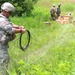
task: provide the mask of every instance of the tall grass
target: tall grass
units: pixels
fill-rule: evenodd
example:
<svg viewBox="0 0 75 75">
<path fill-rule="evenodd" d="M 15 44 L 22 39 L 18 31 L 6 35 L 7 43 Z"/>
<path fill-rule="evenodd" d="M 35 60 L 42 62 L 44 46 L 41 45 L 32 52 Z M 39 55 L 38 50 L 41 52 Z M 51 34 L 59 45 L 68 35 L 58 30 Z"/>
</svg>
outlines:
<svg viewBox="0 0 75 75">
<path fill-rule="evenodd" d="M 22 25 L 27 29 L 30 31 L 31 35 L 31 40 L 29 48 L 24 52 L 23 52 L 19 49 L 18 42 L 17 42 L 19 38 L 18 39 L 19 35 L 15 36 L 18 38 L 14 40 L 14 41 L 10 43 L 10 46 L 9 51 L 11 59 L 10 64 L 9 70 L 10 69 L 9 71 L 8 69 L 9 75 L 75 75 L 75 41 L 74 43 L 75 39 L 75 26 L 71 23 L 72 24 L 67 24 L 63 25 L 58 23 L 55 21 L 50 21 L 50 17 L 49 10 L 44 7 L 45 6 L 41 7 L 38 5 L 36 5 L 34 10 L 33 11 L 31 16 L 29 17 L 20 17 L 22 18 L 15 17 L 11 18 L 11 21 L 16 24 L 21 25 Z M 72 6 L 74 5 L 70 4 L 69 6 L 64 4 L 64 6 L 62 5 L 63 12 L 66 12 L 66 10 L 68 11 L 72 11 L 74 14 L 74 8 Z M 48 21 L 52 24 L 51 25 L 47 25 L 43 23 L 47 21 Z M 52 0 L 47 0 L 47 2 L 51 1 Z M 42 2 L 44 1 L 42 0 L 41 0 Z M 55 0 L 52 1 L 55 2 Z"/>
<path fill-rule="evenodd" d="M 62 6 L 62 11 L 65 12 L 63 11 L 68 12 L 73 12 L 75 10 L 75 6 L 74 3 L 66 2 L 68 3 L 62 4 L 61 8 Z"/>
</svg>

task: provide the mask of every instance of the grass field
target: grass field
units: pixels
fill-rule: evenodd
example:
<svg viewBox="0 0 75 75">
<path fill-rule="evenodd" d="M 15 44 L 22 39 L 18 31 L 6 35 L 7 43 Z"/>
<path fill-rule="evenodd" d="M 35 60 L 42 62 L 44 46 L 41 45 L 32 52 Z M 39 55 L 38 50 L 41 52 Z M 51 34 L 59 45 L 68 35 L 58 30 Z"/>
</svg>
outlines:
<svg viewBox="0 0 75 75">
<path fill-rule="evenodd" d="M 8 71 L 10 75 L 75 75 L 75 25 L 74 27 L 73 23 L 67 24 L 60 24 L 55 21 L 50 21 L 50 17 L 49 10 L 51 6 L 53 3 L 57 5 L 59 3 L 61 3 L 62 4 L 61 9 L 62 12 L 61 15 L 65 15 L 69 12 L 72 12 L 73 18 L 74 21 L 75 11 L 75 5 L 72 3 L 68 2 L 68 0 L 66 0 L 63 4 L 61 0 L 55 1 L 57 0 L 39 0 L 37 4 L 34 6 L 35 8 L 32 13 L 33 15 L 29 17 L 20 17 L 22 18 L 15 17 L 11 18 L 11 21 L 16 24 L 21 25 L 22 25 L 27 29 L 30 31 L 31 35 L 31 41 L 29 46 L 27 50 L 23 52 L 19 48 L 18 42 L 19 36 L 18 34 L 16 38 L 13 42 L 10 42 L 10 46 L 9 51 L 11 59 L 10 64 L 9 70 Z M 47 25 L 43 23 L 47 21 L 48 21 L 52 24 L 51 25 Z M 68 3 L 65 3 L 66 2 Z"/>
</svg>

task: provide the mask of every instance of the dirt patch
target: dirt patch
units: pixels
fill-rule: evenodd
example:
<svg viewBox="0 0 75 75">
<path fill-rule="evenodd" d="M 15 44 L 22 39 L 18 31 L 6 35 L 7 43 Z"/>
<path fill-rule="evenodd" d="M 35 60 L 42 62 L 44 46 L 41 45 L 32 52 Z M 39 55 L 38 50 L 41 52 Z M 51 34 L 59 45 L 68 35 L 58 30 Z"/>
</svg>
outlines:
<svg viewBox="0 0 75 75">
<path fill-rule="evenodd" d="M 75 2 L 75 0 L 70 0 L 71 2 Z"/>
</svg>

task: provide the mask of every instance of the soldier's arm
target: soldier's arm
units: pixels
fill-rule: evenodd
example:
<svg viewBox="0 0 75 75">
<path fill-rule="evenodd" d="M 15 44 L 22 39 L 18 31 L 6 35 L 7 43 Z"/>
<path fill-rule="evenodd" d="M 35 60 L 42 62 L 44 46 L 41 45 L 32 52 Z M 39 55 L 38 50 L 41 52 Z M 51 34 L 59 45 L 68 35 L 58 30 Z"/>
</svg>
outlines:
<svg viewBox="0 0 75 75">
<path fill-rule="evenodd" d="M 14 33 L 16 34 L 17 33 L 21 33 L 22 32 L 23 33 L 27 31 L 24 29 L 14 29 Z"/>
<path fill-rule="evenodd" d="M 0 30 L 2 30 L 6 32 L 7 34 L 11 34 L 22 33 L 20 32 L 24 33 L 26 30 L 22 28 L 13 28 L 13 26 L 8 23 L 8 24 L 5 25 L 5 24 L 0 25 Z"/>
<path fill-rule="evenodd" d="M 24 33 L 26 31 L 24 27 L 24 26 L 13 25 L 14 30 L 15 28 L 15 33 L 20 33 L 20 32 Z"/>
<path fill-rule="evenodd" d="M 19 28 L 18 26 L 14 27 L 13 28 L 10 24 L 5 27 L 7 28 L 6 31 L 11 34 L 13 33 L 15 34 L 18 33 L 22 33 L 20 32 L 24 33 L 26 30 L 23 28 Z M 17 28 L 16 29 L 16 27 L 17 27 Z"/>
<path fill-rule="evenodd" d="M 20 28 L 24 29 L 24 26 L 13 25 L 13 28 L 21 29 Z"/>
</svg>

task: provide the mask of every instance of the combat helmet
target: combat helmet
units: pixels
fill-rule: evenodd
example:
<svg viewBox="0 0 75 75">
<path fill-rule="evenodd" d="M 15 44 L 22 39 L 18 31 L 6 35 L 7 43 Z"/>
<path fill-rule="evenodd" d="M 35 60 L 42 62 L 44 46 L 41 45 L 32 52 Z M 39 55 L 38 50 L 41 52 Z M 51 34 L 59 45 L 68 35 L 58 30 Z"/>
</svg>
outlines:
<svg viewBox="0 0 75 75">
<path fill-rule="evenodd" d="M 12 13 L 15 9 L 15 8 L 11 3 L 7 2 L 6 1 L 3 5 L 2 3 L 1 10 L 4 10 L 8 12 L 11 11 Z"/>
</svg>

